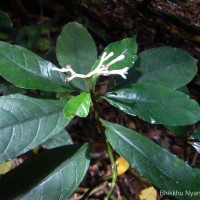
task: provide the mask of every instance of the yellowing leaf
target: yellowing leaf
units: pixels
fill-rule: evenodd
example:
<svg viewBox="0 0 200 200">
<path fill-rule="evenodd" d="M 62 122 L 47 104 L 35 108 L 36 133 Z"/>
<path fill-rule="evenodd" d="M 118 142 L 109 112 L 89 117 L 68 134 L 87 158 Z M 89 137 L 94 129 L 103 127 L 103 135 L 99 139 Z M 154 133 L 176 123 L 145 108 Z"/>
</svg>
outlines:
<svg viewBox="0 0 200 200">
<path fill-rule="evenodd" d="M 32 150 L 34 154 L 38 154 L 39 150 L 39 148 L 41 147 L 37 146 L 33 149 Z"/>
<path fill-rule="evenodd" d="M 170 32 L 173 34 L 180 34 L 179 30 L 175 28 L 171 28 Z"/>
<path fill-rule="evenodd" d="M 116 161 L 117 168 L 118 172 L 118 175 L 122 175 L 123 174 L 127 171 L 130 165 L 129 164 L 123 157 L 119 157 Z"/>
<path fill-rule="evenodd" d="M 140 198 L 140 200 L 156 200 L 157 195 L 157 191 L 155 190 L 153 186 L 150 187 L 145 189 L 141 191 L 139 196 Z"/>
<path fill-rule="evenodd" d="M 200 36 L 195 36 L 194 39 L 194 41 L 199 42 L 200 42 Z"/>
<path fill-rule="evenodd" d="M 0 174 L 4 174 L 11 170 L 12 166 L 12 161 L 7 161 L 7 162 L 0 164 Z"/>
<path fill-rule="evenodd" d="M 43 28 L 41 32 L 41 34 L 45 36 L 50 37 L 50 30 L 48 29 Z"/>
</svg>

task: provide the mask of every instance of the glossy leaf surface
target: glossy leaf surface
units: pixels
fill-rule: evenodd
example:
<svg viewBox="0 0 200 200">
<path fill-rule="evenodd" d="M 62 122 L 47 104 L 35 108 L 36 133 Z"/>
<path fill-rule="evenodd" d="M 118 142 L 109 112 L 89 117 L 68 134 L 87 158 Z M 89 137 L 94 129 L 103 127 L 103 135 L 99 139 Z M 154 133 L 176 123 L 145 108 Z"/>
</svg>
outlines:
<svg viewBox="0 0 200 200">
<path fill-rule="evenodd" d="M 53 148 L 66 145 L 73 144 L 72 138 L 71 137 L 67 131 L 66 130 L 62 130 L 61 132 L 50 138 L 41 145 L 45 148 L 51 149 L 52 148 Z"/>
<path fill-rule="evenodd" d="M 24 162 L 24 163 L 1 177 L 0 182 L 0 199 L 28 200 L 32 199 L 49 200 L 51 199 L 60 200 L 68 199 L 79 185 L 85 174 L 89 164 L 90 157 L 88 144 L 84 144 L 82 145 L 72 145 L 64 146 L 48 150 L 37 155 Z"/>
<path fill-rule="evenodd" d="M 155 48 L 144 51 L 138 54 L 138 59 L 134 67 L 142 74 L 138 81 L 143 83 L 152 82 L 155 84 L 160 84 L 176 89 L 181 87 L 185 85 L 191 81 L 197 72 L 197 67 L 195 59 L 187 52 L 182 49 L 169 47 L 168 45 L 163 47 Z"/>
<path fill-rule="evenodd" d="M 64 116 L 63 112 L 64 104 L 65 102 L 57 100 L 37 99 L 18 94 L 14 95 L 5 96 L 0 98 L 0 116 L 4 116 L 0 118 L 0 152 L 1 154 L 0 158 L 0 162 L 5 162 L 3 161 L 9 160 L 27 151 L 44 142 L 51 137 L 57 134 L 64 129 L 68 122 Z"/>
<path fill-rule="evenodd" d="M 131 167 L 135 169 L 141 176 L 145 177 L 154 184 L 154 185 L 163 190 L 166 190 L 183 192 L 183 196 L 176 196 L 177 199 L 186 199 L 198 200 L 200 196 L 194 196 L 192 199 L 189 195 L 185 195 L 185 191 L 191 191 L 195 192 L 200 190 L 200 169 L 194 169 L 187 164 L 182 160 L 177 157 L 140 134 L 132 130 L 126 128 L 122 126 L 102 120 L 102 122 L 106 129 L 106 135 L 110 143 L 114 149 L 130 163 Z"/>
<path fill-rule="evenodd" d="M 67 64 L 70 64 L 72 68 L 76 73 L 80 73 L 85 74 L 89 72 L 90 72 L 91 66 L 93 65 L 97 58 L 97 53 L 96 46 L 93 39 L 87 30 L 87 29 L 77 22 L 70 22 L 64 26 L 60 35 L 57 41 L 57 42 L 56 48 L 57 58 L 59 62 L 62 67 L 66 67 Z"/>
<path fill-rule="evenodd" d="M 195 123 L 200 120 L 200 108 L 196 101 L 193 100 L 183 93 L 161 85 L 148 84 L 136 83 L 138 84 L 133 84 L 123 88 L 106 93 L 103 97 L 105 99 L 112 105 L 129 114 L 134 116 L 136 115 L 146 121 L 152 123 L 158 123 L 166 125 L 177 126 L 181 126 Z"/>
<path fill-rule="evenodd" d="M 57 72 L 51 70 L 54 66 L 51 62 L 47 61 L 30 51 L 20 46 L 14 45 L 4 42 L 0 42 L 0 75 L 10 82 L 19 87 L 30 89 L 36 89 L 48 91 L 63 92 L 72 91 L 76 90 L 73 87 L 65 83 L 65 74 Z"/>
<path fill-rule="evenodd" d="M 60 64 L 63 68 L 67 66 L 66 65 L 70 64 L 72 68 L 76 73 L 85 74 L 89 73 L 91 69 L 97 58 L 97 53 L 96 46 L 93 39 L 87 30 L 87 29 L 77 22 L 70 22 L 64 26 L 60 35 L 58 38 L 56 46 L 56 50 L 57 58 Z M 72 84 L 84 91 L 87 91 L 86 83 L 85 80 L 78 78 L 74 79 L 76 80 L 71 81 Z"/>
<path fill-rule="evenodd" d="M 70 120 L 75 116 L 83 117 L 83 118 L 87 116 L 89 112 L 91 100 L 90 95 L 89 93 L 84 92 L 77 96 L 76 96 L 69 100 L 64 109 L 64 113 L 66 118 Z"/>
<path fill-rule="evenodd" d="M 190 142 L 193 147 L 200 153 L 200 126 L 198 126 L 194 132 L 189 138 L 189 139 L 196 140 L 198 140 L 194 142 Z"/>
</svg>

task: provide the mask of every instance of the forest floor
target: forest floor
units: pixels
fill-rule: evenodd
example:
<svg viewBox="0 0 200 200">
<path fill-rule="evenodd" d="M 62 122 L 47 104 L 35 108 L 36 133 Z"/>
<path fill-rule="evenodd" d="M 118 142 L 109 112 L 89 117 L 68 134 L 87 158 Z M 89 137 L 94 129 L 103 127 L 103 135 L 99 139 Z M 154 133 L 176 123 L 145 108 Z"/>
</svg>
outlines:
<svg viewBox="0 0 200 200">
<path fill-rule="evenodd" d="M 84 0 L 70 1 L 66 2 L 61 0 L 56 2 L 52 0 L 52 6 L 44 2 L 42 16 L 41 14 L 40 5 L 36 3 L 33 5 L 24 3 L 28 16 L 27 20 L 22 16 L 27 15 L 27 13 L 13 8 L 11 4 L 7 3 L 0 6 L 11 15 L 16 27 L 20 27 L 26 25 L 31 25 L 37 22 L 48 21 L 53 24 L 53 28 L 50 37 L 56 38 L 65 23 L 76 20 L 86 26 L 94 38 L 100 53 L 107 44 L 137 34 L 138 50 L 139 52 L 143 50 L 164 45 L 182 48 L 188 51 L 199 61 L 200 59 L 200 0 L 176 1 L 162 1 L 158 0 L 146 1 L 142 4 L 143 1 L 119 0 L 88 1 Z M 99 107 L 100 112 L 103 117 L 109 121 L 124 125 L 129 128 L 133 129 L 151 139 L 161 146 L 167 149 L 181 158 L 184 158 L 184 141 L 160 125 L 152 125 L 142 121 L 136 117 L 129 116 L 118 110 L 116 110 L 107 103 L 103 101 Z M 93 185 L 96 180 L 104 176 L 111 174 L 111 168 L 109 164 L 109 159 L 106 153 L 104 145 L 95 145 L 93 149 L 91 165 L 86 176 L 77 192 L 71 198 L 71 200 L 79 199 L 80 195 Z M 130 169 L 124 174 L 119 176 L 115 193 L 113 199 L 124 200 L 138 200 L 140 191 L 152 185 L 146 179 L 141 178 L 134 170 Z M 101 136 L 96 134 L 98 129 L 93 123 L 93 114 L 84 119 L 75 119 L 72 124 L 68 127 L 68 131 L 76 144 L 77 143 L 99 140 Z M 188 86 L 192 97 L 200 103 L 200 75 L 198 73 L 193 81 Z M 89 199 L 103 199 L 103 197 L 108 190 L 109 184 L 105 182 L 95 189 Z M 195 165 L 200 165 L 200 156 L 195 154 L 193 147 L 188 147 L 188 163 Z M 98 83 L 98 90 L 101 92 L 105 91 L 108 81 L 107 79 L 101 78 Z M 194 125 L 188 128 L 188 135 L 194 129 Z M 165 196 L 163 199 L 169 199 Z M 157 199 L 161 199 L 158 195 Z M 115 154 L 116 158 L 119 155 Z"/>
</svg>

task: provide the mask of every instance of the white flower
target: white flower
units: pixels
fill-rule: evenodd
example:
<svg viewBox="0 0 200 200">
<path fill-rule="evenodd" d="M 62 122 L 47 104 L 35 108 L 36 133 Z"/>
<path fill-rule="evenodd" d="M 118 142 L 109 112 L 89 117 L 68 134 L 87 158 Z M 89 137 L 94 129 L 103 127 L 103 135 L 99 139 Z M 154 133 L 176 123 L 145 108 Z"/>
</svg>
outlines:
<svg viewBox="0 0 200 200">
<path fill-rule="evenodd" d="M 124 59 L 125 59 L 125 57 L 124 55 L 120 55 L 114 59 L 112 60 L 107 64 L 105 64 L 105 60 L 106 61 L 114 55 L 113 51 L 112 53 L 111 51 L 107 56 L 107 54 L 105 51 L 102 55 L 98 65 L 94 70 L 85 75 L 83 74 L 79 74 L 73 71 L 73 70 L 71 67 L 71 65 L 67 65 L 66 68 L 58 69 L 60 68 L 53 67 L 52 69 L 53 71 L 66 72 L 70 72 L 71 74 L 71 76 L 66 78 L 66 82 L 68 82 L 78 77 L 79 78 L 88 78 L 93 76 L 94 75 L 101 75 L 105 76 L 112 75 L 116 74 L 122 76 L 122 78 L 126 79 L 126 75 L 128 72 L 129 67 L 124 67 L 123 69 L 115 70 L 113 70 L 109 71 L 109 67 L 114 64 Z"/>
<path fill-rule="evenodd" d="M 126 79 L 126 76 L 124 75 L 128 74 L 128 69 L 130 68 L 126 67 L 125 68 L 118 70 L 113 70 L 106 72 L 102 73 L 101 75 L 105 76 L 117 74 L 117 75 L 121 75 L 122 77 L 122 78 Z"/>
</svg>

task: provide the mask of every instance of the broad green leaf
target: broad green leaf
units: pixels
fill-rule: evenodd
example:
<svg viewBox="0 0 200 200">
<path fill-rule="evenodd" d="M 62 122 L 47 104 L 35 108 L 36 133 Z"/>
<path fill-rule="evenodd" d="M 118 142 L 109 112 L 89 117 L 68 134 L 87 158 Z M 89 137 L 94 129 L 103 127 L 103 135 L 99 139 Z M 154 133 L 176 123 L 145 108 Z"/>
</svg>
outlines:
<svg viewBox="0 0 200 200">
<path fill-rule="evenodd" d="M 185 135 L 188 129 L 188 126 L 169 126 L 165 125 L 166 128 L 173 133 L 178 136 L 183 138 L 184 136 L 185 138 Z M 187 87 L 185 86 L 182 87 L 178 89 L 177 90 L 182 92 L 187 95 L 189 95 L 189 91 Z"/>
<path fill-rule="evenodd" d="M 112 105 L 129 114 L 134 116 L 136 115 L 144 120 L 153 124 L 156 123 L 173 126 L 182 126 L 195 123 L 200 120 L 200 108 L 196 101 L 192 100 L 186 95 L 181 92 L 175 90 L 161 85 L 136 83 L 138 84 L 133 84 L 123 88 L 106 93 L 103 97 L 105 99 Z"/>
<path fill-rule="evenodd" d="M 88 144 L 84 144 L 82 145 L 72 145 L 64 146 L 48 150 L 37 155 L 24 162 L 24 163 L 1 177 L 0 180 L 0 199 L 25 200 L 38 200 L 36 199 L 45 200 L 64 200 L 69 198 L 79 185 L 83 178 L 88 168 L 89 163 L 90 159 L 90 149 Z"/>
<path fill-rule="evenodd" d="M 122 126 L 102 120 L 102 122 L 106 129 L 106 135 L 111 145 L 116 150 L 118 154 L 122 156 L 130 163 L 131 167 L 135 169 L 141 176 L 145 177 L 160 189 L 168 191 L 178 191 L 184 194 L 181 196 L 174 196 L 178 199 L 182 199 L 187 200 L 187 199 L 198 200 L 200 196 L 193 196 L 192 198 L 185 192 L 188 191 L 195 192 L 200 190 L 200 169 L 193 168 L 180 159 L 176 156 L 172 154 L 168 151 L 162 148 L 147 138 L 140 134 L 132 130 L 126 128 Z"/>
<path fill-rule="evenodd" d="M 194 132 L 189 138 L 189 139 L 196 140 L 195 142 L 190 142 L 193 147 L 200 153 L 200 126 L 198 126 Z"/>
<path fill-rule="evenodd" d="M 110 81 L 109 86 L 109 90 L 111 90 L 118 87 L 123 87 L 134 83 L 141 82 L 139 81 L 138 81 L 142 75 L 142 73 L 138 71 L 135 67 L 135 65 L 128 70 L 128 74 L 126 75 L 126 79 L 124 79 L 120 76 L 117 76 Z M 177 89 L 177 90 L 182 92 L 188 95 L 189 95 L 189 92 L 187 87 L 185 86 L 182 87 Z M 159 84 L 161 83 L 157 83 L 155 84 Z"/>
<path fill-rule="evenodd" d="M 90 94 L 85 92 L 84 92 L 77 96 L 76 96 L 69 100 L 64 109 L 64 114 L 66 118 L 70 120 L 75 116 L 83 117 L 83 118 L 87 116 L 89 112 L 91 101 Z"/>
<path fill-rule="evenodd" d="M 72 68 L 76 73 L 80 73 L 84 74 L 89 73 L 92 66 L 96 60 L 97 58 L 97 52 L 95 43 L 93 39 L 87 30 L 87 29 L 77 22 L 70 22 L 64 26 L 60 35 L 57 41 L 56 50 L 57 58 L 59 62 L 62 67 L 66 67 L 67 64 L 70 64 Z"/>
<path fill-rule="evenodd" d="M 0 84 L 0 94 L 2 94 L 2 96 L 5 95 L 13 94 L 17 93 L 21 93 L 22 94 L 27 92 L 26 90 L 15 86 L 12 84 L 6 81 L 4 83 L 3 80 Z"/>
<path fill-rule="evenodd" d="M 190 93 L 187 87 L 187 86 L 183 86 L 183 87 L 176 89 L 181 92 L 182 92 L 187 95 L 188 95 L 189 97 Z"/>
<path fill-rule="evenodd" d="M 85 74 L 89 73 L 91 69 L 97 58 L 97 52 L 95 43 L 93 39 L 87 30 L 87 29 L 77 22 L 70 22 L 64 26 L 60 35 L 58 38 L 56 46 L 56 50 L 57 58 L 60 64 L 63 68 L 67 66 L 66 65 L 70 64 L 72 68 L 76 73 Z M 72 84 L 81 89 L 84 91 L 87 91 L 86 81 L 82 79 L 78 78 L 74 79 L 76 80 L 71 81 Z"/>
<path fill-rule="evenodd" d="M 141 75 L 141 73 L 136 70 L 134 66 L 132 67 L 128 70 L 128 74 L 126 75 L 126 79 L 124 79 L 120 76 L 116 76 L 110 81 L 108 91 L 119 88 L 123 87 L 127 87 L 126 86 L 137 82 L 137 81 Z"/>
<path fill-rule="evenodd" d="M 48 91 L 63 92 L 72 91 L 76 90 L 73 87 L 65 83 L 65 75 L 58 72 L 52 71 L 52 67 L 56 67 L 52 63 L 47 61 L 28 50 L 20 46 L 16 45 L 12 45 L 8 43 L 4 42 L 0 42 L 0 75 L 10 82 L 19 87 L 30 89 L 36 89 Z"/>
<path fill-rule="evenodd" d="M 196 60 L 187 52 L 182 49 L 169 47 L 170 46 L 162 46 L 164 47 L 155 48 L 144 51 L 138 54 L 138 59 L 134 67 L 142 74 L 138 81 L 143 83 L 150 82 L 156 84 L 160 84 L 176 89 L 181 87 L 185 85 L 191 81 L 197 73 L 197 69 Z"/>
<path fill-rule="evenodd" d="M 9 18 L 8 14 L 1 10 L 0 11 L 0 27 L 8 27 L 8 28 L 13 26 L 13 24 L 10 17 Z"/>
<path fill-rule="evenodd" d="M 0 162 L 5 162 L 3 161 L 9 160 L 25 152 L 46 141 L 46 140 L 62 131 L 69 121 L 67 121 L 63 114 L 63 110 L 65 102 L 57 100 L 37 99 L 18 94 L 13 95 L 5 96 L 0 98 L 0 116 L 2 116 L 0 119 Z"/>
<path fill-rule="evenodd" d="M 66 145 L 73 144 L 72 138 L 71 138 L 69 134 L 66 130 L 62 130 L 61 132 L 54 136 L 50 138 L 42 144 L 42 146 L 49 149 L 57 147 Z"/>
</svg>

